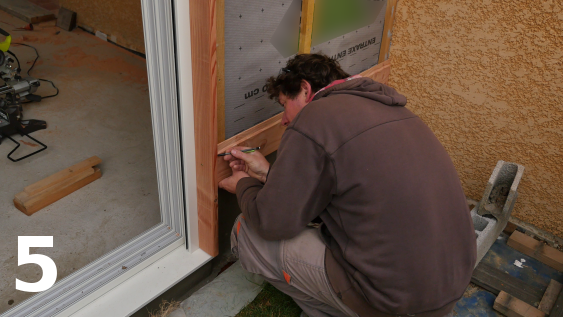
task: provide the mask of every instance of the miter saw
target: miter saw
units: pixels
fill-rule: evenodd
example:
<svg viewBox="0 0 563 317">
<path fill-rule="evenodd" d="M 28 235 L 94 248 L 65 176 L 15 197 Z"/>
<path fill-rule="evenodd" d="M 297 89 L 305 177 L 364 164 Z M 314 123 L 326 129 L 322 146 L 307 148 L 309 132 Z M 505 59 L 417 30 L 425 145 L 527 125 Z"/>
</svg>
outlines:
<svg viewBox="0 0 563 317">
<path fill-rule="evenodd" d="M 41 97 L 34 94 L 40 85 L 39 80 L 31 77 L 24 78 L 20 76 L 21 69 L 13 65 L 17 57 L 9 51 L 11 40 L 10 34 L 0 28 L 0 33 L 6 37 L 5 41 L 0 43 L 0 78 L 4 81 L 4 85 L 0 86 L 0 145 L 6 137 L 18 145 L 7 156 L 11 161 L 16 162 L 36 154 L 46 149 L 48 147 L 29 135 L 37 130 L 46 129 L 47 123 L 41 120 L 23 120 L 23 113 L 22 102 L 40 101 Z M 10 156 L 19 148 L 20 144 L 10 136 L 17 133 L 29 138 L 43 147 L 32 153 L 16 159 Z"/>
</svg>

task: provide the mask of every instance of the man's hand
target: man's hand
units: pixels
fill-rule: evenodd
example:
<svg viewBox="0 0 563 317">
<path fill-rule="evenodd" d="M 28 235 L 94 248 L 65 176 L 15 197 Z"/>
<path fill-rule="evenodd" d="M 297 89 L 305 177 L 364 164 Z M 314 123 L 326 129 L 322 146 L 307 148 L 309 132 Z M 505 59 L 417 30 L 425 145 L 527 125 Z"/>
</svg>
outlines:
<svg viewBox="0 0 563 317">
<path fill-rule="evenodd" d="M 219 187 L 226 190 L 231 193 L 236 193 L 236 187 L 239 180 L 246 177 L 250 177 L 249 174 L 243 171 L 237 171 L 233 170 L 233 175 L 229 177 L 224 179 L 219 183 Z"/>
<path fill-rule="evenodd" d="M 232 168 L 233 172 L 238 171 L 242 171 L 247 173 L 252 177 L 256 178 L 262 182 L 265 182 L 270 166 L 270 165 L 264 156 L 260 152 L 244 153 L 240 151 L 249 148 L 247 147 L 235 147 L 228 151 L 233 155 L 228 155 L 223 158 L 227 161 L 230 161 L 230 167 Z"/>
</svg>

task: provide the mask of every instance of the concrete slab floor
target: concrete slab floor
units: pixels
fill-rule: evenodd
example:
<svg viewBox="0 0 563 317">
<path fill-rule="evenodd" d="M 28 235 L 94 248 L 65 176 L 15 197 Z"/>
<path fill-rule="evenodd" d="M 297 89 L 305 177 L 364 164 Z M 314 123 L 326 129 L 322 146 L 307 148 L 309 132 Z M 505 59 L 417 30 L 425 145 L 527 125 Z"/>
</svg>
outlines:
<svg viewBox="0 0 563 317">
<path fill-rule="evenodd" d="M 32 248 L 31 253 L 45 254 L 53 259 L 57 266 L 59 280 L 160 222 L 160 215 L 146 68 L 144 59 L 79 29 L 69 32 L 57 28 L 54 21 L 35 25 L 35 31 L 12 31 L 26 23 L 0 11 L 0 27 L 11 32 L 14 41 L 35 46 L 41 56 L 30 75 L 51 80 L 60 88 L 60 94 L 56 97 L 24 105 L 24 118 L 46 120 L 49 128 L 31 134 L 50 147 L 41 153 L 17 163 L 10 162 L 6 156 L 15 145 L 7 139 L 0 146 L 0 314 L 34 294 L 15 290 L 15 278 L 30 282 L 38 281 L 41 274 L 40 266 L 32 264 L 17 266 L 17 236 L 54 236 L 54 248 Z M 102 178 L 28 217 L 13 206 L 12 198 L 26 186 L 94 155 L 98 156 L 104 161 L 101 165 Z M 10 49 L 18 56 L 25 74 L 35 56 L 35 52 L 28 47 L 13 45 Z M 49 83 L 42 82 L 37 94 L 44 96 L 52 94 L 54 90 Z M 22 142 L 18 155 L 38 149 Z M 16 135 L 15 139 L 31 142 Z"/>
</svg>

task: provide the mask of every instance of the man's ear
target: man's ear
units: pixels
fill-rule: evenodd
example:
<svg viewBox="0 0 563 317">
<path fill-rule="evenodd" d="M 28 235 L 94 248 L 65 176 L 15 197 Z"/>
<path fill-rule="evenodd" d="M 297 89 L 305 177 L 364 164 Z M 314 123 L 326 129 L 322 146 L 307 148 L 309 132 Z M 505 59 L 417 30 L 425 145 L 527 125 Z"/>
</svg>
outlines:
<svg viewBox="0 0 563 317">
<path fill-rule="evenodd" d="M 304 91 L 307 96 L 308 96 L 312 94 L 312 88 L 310 84 L 310 83 L 305 80 L 302 80 L 301 83 L 301 90 Z"/>
</svg>

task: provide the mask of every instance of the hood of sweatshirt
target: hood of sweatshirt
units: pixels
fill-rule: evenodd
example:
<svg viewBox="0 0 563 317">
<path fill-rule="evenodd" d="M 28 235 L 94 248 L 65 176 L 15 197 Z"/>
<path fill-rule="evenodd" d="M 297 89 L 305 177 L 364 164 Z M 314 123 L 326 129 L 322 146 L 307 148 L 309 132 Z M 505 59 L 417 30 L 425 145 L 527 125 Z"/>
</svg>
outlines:
<svg viewBox="0 0 563 317">
<path fill-rule="evenodd" d="M 373 100 L 389 106 L 405 106 L 407 102 L 406 97 L 387 85 L 377 82 L 369 78 L 361 77 L 362 78 L 351 79 L 318 92 L 313 101 L 335 94 L 347 94 L 359 96 Z"/>
</svg>

